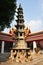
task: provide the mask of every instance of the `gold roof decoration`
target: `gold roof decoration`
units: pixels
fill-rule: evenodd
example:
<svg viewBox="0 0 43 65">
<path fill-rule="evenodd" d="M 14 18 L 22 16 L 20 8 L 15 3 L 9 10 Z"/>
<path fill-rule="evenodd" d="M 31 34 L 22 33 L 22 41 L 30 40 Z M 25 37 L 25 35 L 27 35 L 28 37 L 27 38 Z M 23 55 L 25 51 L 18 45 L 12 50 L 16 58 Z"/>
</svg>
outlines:
<svg viewBox="0 0 43 65">
<path fill-rule="evenodd" d="M 12 27 L 9 32 L 11 35 L 15 35 L 16 29 Z"/>
<path fill-rule="evenodd" d="M 31 32 L 29 28 L 27 26 L 24 31 L 25 33 L 25 38 L 28 37 L 28 36 Z"/>
</svg>

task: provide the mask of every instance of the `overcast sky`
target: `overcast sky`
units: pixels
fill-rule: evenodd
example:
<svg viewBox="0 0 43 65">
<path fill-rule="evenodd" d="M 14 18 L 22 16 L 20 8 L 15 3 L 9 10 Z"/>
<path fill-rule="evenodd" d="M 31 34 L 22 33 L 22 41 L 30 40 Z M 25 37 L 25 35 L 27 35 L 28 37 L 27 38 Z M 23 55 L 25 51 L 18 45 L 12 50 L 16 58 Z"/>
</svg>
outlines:
<svg viewBox="0 0 43 65">
<path fill-rule="evenodd" d="M 17 0 L 17 5 L 18 7 L 20 3 L 21 3 L 23 10 L 24 15 L 23 13 L 24 16 L 25 24 L 26 28 L 28 26 L 31 30 L 31 32 L 35 32 L 42 31 L 43 29 L 43 0 Z M 11 26 L 13 27 L 16 23 L 15 19 L 14 21 L 13 19 Z M 4 32 L 8 32 L 9 30 L 10 29 L 5 29 Z M 15 16 L 15 18 L 16 18 L 16 17 Z"/>
</svg>

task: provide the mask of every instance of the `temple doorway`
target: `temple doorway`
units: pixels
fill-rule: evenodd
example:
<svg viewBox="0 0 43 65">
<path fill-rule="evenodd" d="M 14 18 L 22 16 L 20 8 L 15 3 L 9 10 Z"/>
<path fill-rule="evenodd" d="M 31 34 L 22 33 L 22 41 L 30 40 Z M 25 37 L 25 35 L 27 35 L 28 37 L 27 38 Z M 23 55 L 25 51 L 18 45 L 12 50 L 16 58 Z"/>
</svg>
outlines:
<svg viewBox="0 0 43 65">
<path fill-rule="evenodd" d="M 32 51 L 33 49 L 33 42 L 27 42 L 27 47 L 31 49 Z"/>
<path fill-rule="evenodd" d="M 43 40 L 39 40 L 41 41 L 37 41 L 37 47 L 41 49 L 42 51 L 43 49 Z"/>
<path fill-rule="evenodd" d="M 10 52 L 11 48 L 12 50 L 13 43 L 11 42 L 5 42 L 4 48 L 4 52 Z"/>
</svg>

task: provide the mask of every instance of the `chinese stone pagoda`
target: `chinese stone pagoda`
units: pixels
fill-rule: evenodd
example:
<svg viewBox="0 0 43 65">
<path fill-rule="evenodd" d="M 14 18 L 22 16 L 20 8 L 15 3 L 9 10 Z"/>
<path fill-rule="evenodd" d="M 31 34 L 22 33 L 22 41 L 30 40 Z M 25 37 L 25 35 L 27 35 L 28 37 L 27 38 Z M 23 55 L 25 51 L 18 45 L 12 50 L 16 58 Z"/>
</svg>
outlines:
<svg viewBox="0 0 43 65">
<path fill-rule="evenodd" d="M 16 44 L 15 47 L 15 48 L 22 49 L 26 49 L 27 47 L 27 46 L 24 36 L 25 32 L 24 34 L 24 27 L 25 29 L 24 23 L 23 10 L 21 6 L 21 5 L 20 3 L 18 10 L 17 15 L 18 13 L 17 17 L 17 21 L 16 19 L 17 25 L 15 25 L 16 29 L 16 40 L 17 40 L 15 44 Z"/>
</svg>

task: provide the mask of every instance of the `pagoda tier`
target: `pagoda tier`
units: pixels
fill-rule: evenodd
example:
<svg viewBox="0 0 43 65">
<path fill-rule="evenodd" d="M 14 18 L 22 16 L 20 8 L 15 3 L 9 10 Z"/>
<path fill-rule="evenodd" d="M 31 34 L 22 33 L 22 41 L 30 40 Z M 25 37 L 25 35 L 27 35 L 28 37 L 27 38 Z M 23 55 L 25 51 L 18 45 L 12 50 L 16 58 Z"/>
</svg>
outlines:
<svg viewBox="0 0 43 65">
<path fill-rule="evenodd" d="M 18 30 L 21 31 L 26 27 L 23 25 L 16 26 L 18 25 L 15 26 L 17 30 L 16 33 Z"/>
<path fill-rule="evenodd" d="M 18 11 L 22 11 L 23 13 L 23 7 L 22 9 L 21 4 L 18 9 Z"/>
<path fill-rule="evenodd" d="M 24 18 L 25 17 L 21 14 L 19 14 L 16 16 L 18 21 L 19 18 L 19 20 L 23 20 Z"/>
<path fill-rule="evenodd" d="M 20 15 L 21 14 L 22 15 L 23 14 L 23 10 L 18 10 L 17 14 Z"/>
<path fill-rule="evenodd" d="M 19 15 L 21 14 L 22 16 L 23 12 L 20 11 L 16 13 Z"/>
<path fill-rule="evenodd" d="M 16 17 L 19 19 L 23 18 L 23 15 L 21 14 L 17 15 Z"/>
<path fill-rule="evenodd" d="M 24 33 L 24 30 L 20 31 L 22 30 L 18 30 L 16 33 L 16 34 L 20 33 L 18 34 Z M 17 36 L 18 36 L 18 35 L 17 34 Z"/>
<path fill-rule="evenodd" d="M 24 24 L 19 24 L 14 26 L 17 28 L 20 27 L 22 27 L 24 28 L 25 27 Z M 20 29 L 21 29 L 22 28 L 20 28 Z"/>
<path fill-rule="evenodd" d="M 17 19 L 16 22 L 21 22 L 19 23 L 24 22 L 24 19 L 23 18 L 21 19 Z"/>
</svg>

